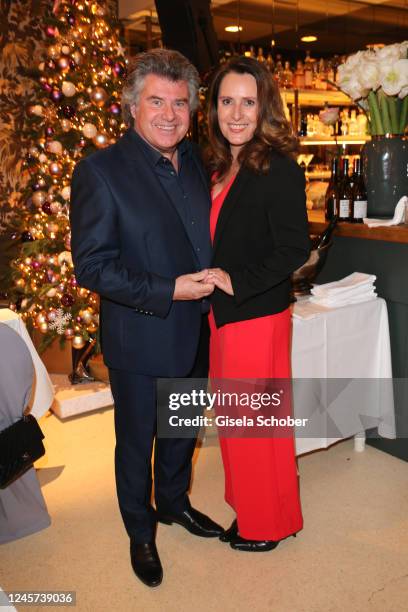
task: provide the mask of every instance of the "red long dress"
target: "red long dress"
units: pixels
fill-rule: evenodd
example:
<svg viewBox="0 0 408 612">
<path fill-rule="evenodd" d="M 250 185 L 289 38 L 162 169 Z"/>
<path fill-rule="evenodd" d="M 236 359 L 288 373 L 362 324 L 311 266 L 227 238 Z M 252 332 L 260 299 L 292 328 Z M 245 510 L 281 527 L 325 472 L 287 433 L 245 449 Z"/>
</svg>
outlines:
<svg viewBox="0 0 408 612">
<path fill-rule="evenodd" d="M 293 437 L 271 438 L 219 438 L 225 474 L 225 501 L 236 511 L 239 534 L 245 539 L 278 541 L 302 529 L 303 523 L 300 503 L 297 472 Z M 278 314 L 227 324 L 217 329 L 212 312 L 210 312 L 210 379 L 232 378 L 290 378 L 290 310 L 286 309 Z M 213 200 L 210 221 L 211 236 L 213 241 L 219 213 L 234 178 L 224 188 Z"/>
</svg>

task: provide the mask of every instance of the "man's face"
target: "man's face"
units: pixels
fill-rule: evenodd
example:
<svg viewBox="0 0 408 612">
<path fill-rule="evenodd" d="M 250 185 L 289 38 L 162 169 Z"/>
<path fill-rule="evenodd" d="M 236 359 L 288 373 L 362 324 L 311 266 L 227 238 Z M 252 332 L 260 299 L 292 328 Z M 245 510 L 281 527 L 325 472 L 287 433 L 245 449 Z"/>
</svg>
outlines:
<svg viewBox="0 0 408 612">
<path fill-rule="evenodd" d="M 172 81 L 154 74 L 150 74 L 145 79 L 144 86 L 140 94 L 138 104 L 131 106 L 131 113 L 134 119 L 134 128 L 141 137 L 164 155 L 173 153 L 177 145 L 184 137 L 189 129 L 190 118 L 189 94 L 187 81 Z"/>
</svg>

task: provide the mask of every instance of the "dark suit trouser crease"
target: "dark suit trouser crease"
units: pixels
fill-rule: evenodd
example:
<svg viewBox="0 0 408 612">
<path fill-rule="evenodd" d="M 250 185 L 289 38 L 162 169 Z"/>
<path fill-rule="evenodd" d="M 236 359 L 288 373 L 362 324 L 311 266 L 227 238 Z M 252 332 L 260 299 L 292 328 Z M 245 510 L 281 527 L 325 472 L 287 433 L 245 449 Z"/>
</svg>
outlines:
<svg viewBox="0 0 408 612">
<path fill-rule="evenodd" d="M 189 508 L 188 491 L 191 478 L 191 463 L 196 443 L 196 438 L 180 439 L 155 438 L 157 424 L 156 401 L 156 378 L 121 370 L 110 369 L 109 373 L 115 408 L 114 412 L 116 441 L 115 454 L 115 470 L 117 493 L 121 514 L 128 534 L 135 542 L 148 542 L 154 538 L 155 526 L 155 513 L 151 504 L 152 482 L 152 470 L 151 461 L 153 446 L 155 439 L 154 472 L 156 508 L 165 513 L 180 513 Z M 207 316 L 203 314 L 200 340 L 195 362 L 189 376 L 193 378 L 206 378 L 208 374 L 208 348 L 209 334 Z"/>
</svg>

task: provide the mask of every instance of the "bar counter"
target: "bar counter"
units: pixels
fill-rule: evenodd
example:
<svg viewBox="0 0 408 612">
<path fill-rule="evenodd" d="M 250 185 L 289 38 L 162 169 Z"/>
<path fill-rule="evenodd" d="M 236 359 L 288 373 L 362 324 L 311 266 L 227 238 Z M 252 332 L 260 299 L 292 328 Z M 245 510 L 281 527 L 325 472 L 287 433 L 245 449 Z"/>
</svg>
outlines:
<svg viewBox="0 0 408 612">
<path fill-rule="evenodd" d="M 336 228 L 332 237 L 332 245 L 329 250 L 326 262 L 315 282 L 322 283 L 338 280 L 356 271 L 377 275 L 376 286 L 378 295 L 386 300 L 389 319 L 393 378 L 400 379 L 394 388 L 395 400 L 397 440 L 367 440 L 368 443 L 408 462 L 408 225 L 386 227 L 370 228 L 362 224 L 341 223 Z M 328 224 L 324 220 L 323 211 L 309 211 L 309 226 L 310 234 L 320 234 Z"/>
<path fill-rule="evenodd" d="M 345 237 L 360 238 L 370 240 L 379 240 L 388 242 L 403 243 L 408 244 L 408 225 L 406 224 L 397 226 L 370 228 L 366 225 L 362 223 L 339 223 L 336 228 L 335 235 Z M 324 214 L 322 210 L 314 211 L 312 210 L 308 212 L 310 234 L 319 234 L 323 232 L 328 223 L 324 218 Z"/>
</svg>

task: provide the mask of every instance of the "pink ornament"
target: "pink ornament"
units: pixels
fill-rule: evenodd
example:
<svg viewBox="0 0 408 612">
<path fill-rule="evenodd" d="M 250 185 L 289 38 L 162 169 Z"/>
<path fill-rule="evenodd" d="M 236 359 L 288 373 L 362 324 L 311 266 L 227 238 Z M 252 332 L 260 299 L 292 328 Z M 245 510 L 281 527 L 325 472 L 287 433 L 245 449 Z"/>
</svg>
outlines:
<svg viewBox="0 0 408 612">
<path fill-rule="evenodd" d="M 55 37 L 56 33 L 56 31 L 55 27 L 51 26 L 47 26 L 45 30 L 46 35 L 50 38 L 51 38 Z"/>
</svg>

